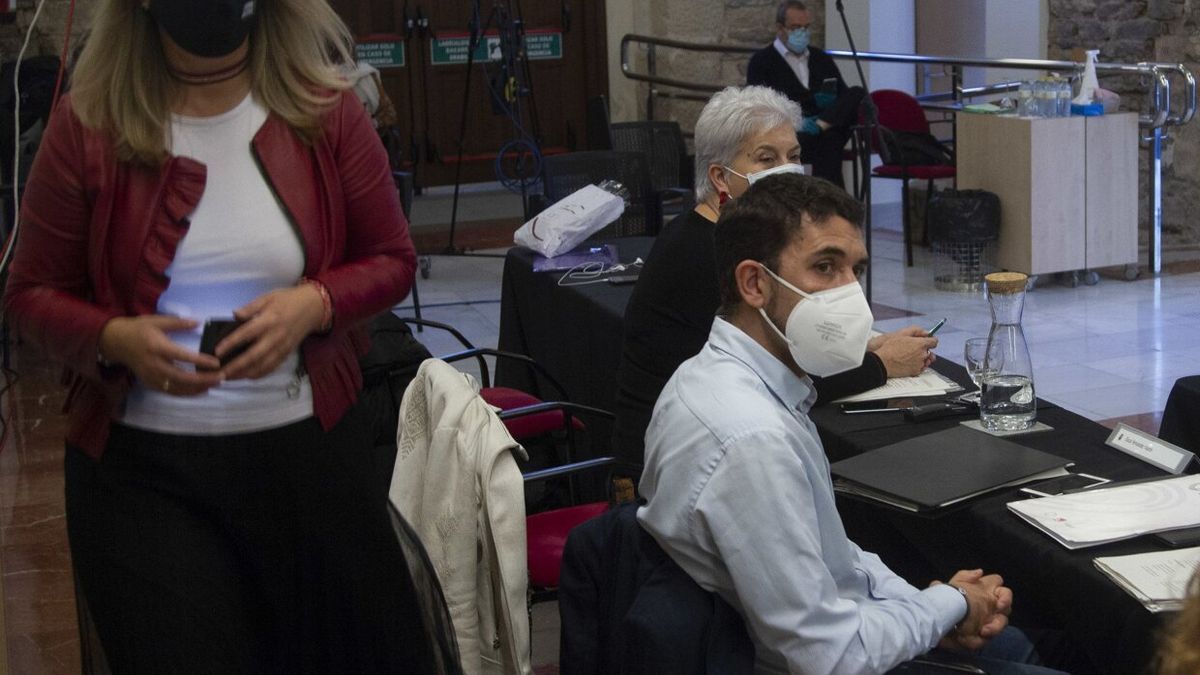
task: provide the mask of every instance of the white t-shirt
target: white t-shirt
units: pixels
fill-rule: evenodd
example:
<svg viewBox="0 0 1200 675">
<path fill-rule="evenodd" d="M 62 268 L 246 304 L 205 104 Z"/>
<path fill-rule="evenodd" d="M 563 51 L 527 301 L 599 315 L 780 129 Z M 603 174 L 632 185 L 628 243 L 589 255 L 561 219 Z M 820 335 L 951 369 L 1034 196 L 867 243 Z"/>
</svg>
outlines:
<svg viewBox="0 0 1200 675">
<path fill-rule="evenodd" d="M 204 192 L 190 220 L 190 226 L 167 270 L 169 285 L 158 301 L 158 313 L 195 319 L 200 325 L 193 331 L 169 334 L 178 345 L 197 351 L 205 318 L 230 318 L 235 310 L 269 291 L 296 285 L 304 270 L 304 251 L 298 235 L 271 189 L 251 152 L 252 138 L 268 117 L 268 111 L 249 95 L 238 106 L 220 115 L 200 118 L 173 115 L 170 127 L 171 153 L 195 159 L 208 167 Z M 299 353 L 289 356 L 276 371 L 258 380 L 243 379 L 228 381 L 197 397 L 182 397 L 163 394 L 153 382 L 150 389 L 136 381 L 128 397 L 123 424 L 158 432 L 204 435 L 243 433 L 281 426 L 313 415 L 312 392 L 307 376 L 301 375 Z"/>
</svg>

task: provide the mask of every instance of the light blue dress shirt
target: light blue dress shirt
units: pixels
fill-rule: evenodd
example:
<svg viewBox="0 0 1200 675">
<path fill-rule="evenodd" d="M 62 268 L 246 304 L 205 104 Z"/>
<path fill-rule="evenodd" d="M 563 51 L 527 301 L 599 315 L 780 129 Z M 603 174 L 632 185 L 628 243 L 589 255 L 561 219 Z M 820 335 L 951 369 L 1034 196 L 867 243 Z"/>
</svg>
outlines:
<svg viewBox="0 0 1200 675">
<path fill-rule="evenodd" d="M 646 438 L 646 464 L 639 488 L 649 503 L 638 511 L 639 522 L 701 587 L 718 593 L 742 613 L 755 646 L 758 672 L 827 673 L 878 673 L 929 650 L 966 614 L 966 603 L 958 591 L 944 584 L 919 591 L 888 569 L 876 555 L 864 551 L 848 539 L 836 508 L 828 462 L 815 427 L 806 414 L 817 396 L 809 378 L 799 378 L 740 329 L 718 317 L 701 352 L 681 365 L 658 398 Z"/>
</svg>

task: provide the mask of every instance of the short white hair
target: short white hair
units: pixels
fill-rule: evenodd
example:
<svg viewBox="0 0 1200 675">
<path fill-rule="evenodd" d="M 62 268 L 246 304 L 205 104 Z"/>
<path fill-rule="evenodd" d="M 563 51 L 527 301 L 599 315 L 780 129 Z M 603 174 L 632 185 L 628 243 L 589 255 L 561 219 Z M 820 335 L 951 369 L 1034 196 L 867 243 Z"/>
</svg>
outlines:
<svg viewBox="0 0 1200 675">
<path fill-rule="evenodd" d="M 714 94 L 702 109 L 694 129 L 695 193 L 698 202 L 714 195 L 714 188 L 708 178 L 709 165 L 730 166 L 736 158 L 739 148 L 747 139 L 782 125 L 788 125 L 793 129 L 798 129 L 802 122 L 801 106 L 777 91 L 765 86 L 748 86 L 744 87 L 728 87 Z"/>
</svg>

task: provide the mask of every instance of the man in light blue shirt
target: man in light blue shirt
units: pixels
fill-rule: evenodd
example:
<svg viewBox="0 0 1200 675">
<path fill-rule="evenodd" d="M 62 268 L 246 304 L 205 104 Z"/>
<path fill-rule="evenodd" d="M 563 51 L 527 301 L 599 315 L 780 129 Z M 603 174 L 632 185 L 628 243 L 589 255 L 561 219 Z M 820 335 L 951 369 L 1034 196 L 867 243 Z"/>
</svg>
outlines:
<svg viewBox="0 0 1200 675">
<path fill-rule="evenodd" d="M 998 576 L 975 570 L 958 572 L 951 580 L 918 591 L 848 539 L 835 505 L 828 463 L 816 430 L 807 413 L 816 396 L 806 371 L 822 375 L 860 359 L 872 318 L 856 281 L 868 262 L 860 230 L 861 207 L 838 187 L 811 177 L 785 175 L 766 178 L 724 208 L 714 236 L 722 304 L 704 349 L 677 370 L 658 399 L 646 437 L 646 464 L 639 488 L 648 503 L 638 511 L 638 521 L 699 585 L 722 596 L 742 613 L 755 646 L 759 672 L 845 673 L 882 672 L 939 646 L 976 651 L 1005 629 L 1013 595 Z"/>
</svg>

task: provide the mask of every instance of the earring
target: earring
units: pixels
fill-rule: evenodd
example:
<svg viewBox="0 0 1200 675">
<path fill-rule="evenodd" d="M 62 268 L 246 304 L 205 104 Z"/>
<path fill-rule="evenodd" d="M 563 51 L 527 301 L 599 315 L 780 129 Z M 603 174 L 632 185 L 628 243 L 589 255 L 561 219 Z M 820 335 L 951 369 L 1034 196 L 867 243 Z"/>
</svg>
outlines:
<svg viewBox="0 0 1200 675">
<path fill-rule="evenodd" d="M 724 191 L 719 191 L 718 195 L 719 201 L 719 205 L 723 206 L 726 203 L 730 200 L 730 194 Z"/>
</svg>

